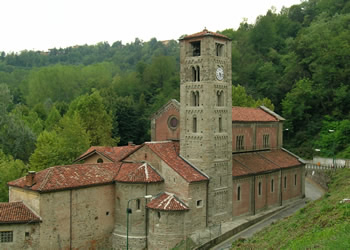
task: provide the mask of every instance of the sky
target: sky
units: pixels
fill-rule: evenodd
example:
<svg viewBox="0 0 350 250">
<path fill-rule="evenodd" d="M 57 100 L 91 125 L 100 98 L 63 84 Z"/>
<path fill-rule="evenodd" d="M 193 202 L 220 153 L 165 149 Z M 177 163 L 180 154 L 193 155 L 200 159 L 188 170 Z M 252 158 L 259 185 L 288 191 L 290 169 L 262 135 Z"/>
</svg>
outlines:
<svg viewBox="0 0 350 250">
<path fill-rule="evenodd" d="M 0 0 L 0 51 L 11 52 L 19 52 L 23 50 L 39 50 L 46 51 L 51 48 L 63 48 L 71 46 L 87 44 L 91 45 L 107 41 L 111 45 L 116 41 L 121 41 L 125 44 L 132 42 L 137 38 L 147 42 L 154 37 L 158 40 L 165 40 L 178 39 L 181 35 L 197 33 L 205 28 L 211 31 L 219 31 L 230 28 L 237 29 L 242 21 L 247 18 L 249 23 L 254 23 L 257 16 L 266 14 L 267 10 L 274 6 L 279 13 L 283 6 L 289 7 L 295 4 L 300 4 L 300 0 L 191 0 L 74 0 Z"/>
</svg>

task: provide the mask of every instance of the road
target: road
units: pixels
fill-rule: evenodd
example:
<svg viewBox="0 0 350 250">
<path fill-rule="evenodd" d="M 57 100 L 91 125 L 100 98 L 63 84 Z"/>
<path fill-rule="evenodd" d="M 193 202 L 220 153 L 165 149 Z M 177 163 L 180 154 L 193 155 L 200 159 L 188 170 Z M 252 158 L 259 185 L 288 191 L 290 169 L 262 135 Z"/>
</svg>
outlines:
<svg viewBox="0 0 350 250">
<path fill-rule="evenodd" d="M 215 250 L 224 250 L 231 249 L 232 242 L 240 238 L 249 238 L 253 236 L 253 235 L 272 223 L 289 216 L 293 214 L 297 211 L 302 208 L 306 205 L 305 199 L 297 202 L 291 206 L 278 212 L 262 221 L 233 236 L 227 240 L 216 246 L 210 249 Z M 319 198 L 323 195 L 325 191 L 318 185 L 311 180 L 307 178 L 305 180 L 305 193 L 307 200 L 315 200 Z"/>
</svg>

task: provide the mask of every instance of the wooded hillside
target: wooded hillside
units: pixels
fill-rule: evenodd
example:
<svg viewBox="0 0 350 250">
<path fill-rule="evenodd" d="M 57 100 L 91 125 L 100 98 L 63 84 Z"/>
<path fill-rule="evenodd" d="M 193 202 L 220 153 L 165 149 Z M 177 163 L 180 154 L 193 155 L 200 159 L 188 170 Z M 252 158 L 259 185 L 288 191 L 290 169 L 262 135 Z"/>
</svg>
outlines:
<svg viewBox="0 0 350 250">
<path fill-rule="evenodd" d="M 47 52 L 39 51 L 23 51 L 19 53 L 0 53 L 0 169 L 4 174 L 0 176 L 0 186 L 5 187 L 7 181 L 17 178 L 29 169 L 39 170 L 53 165 L 68 164 L 91 145 L 125 145 L 129 141 L 139 144 L 150 139 L 150 115 L 171 98 L 179 99 L 179 41 L 158 41 L 154 38 L 146 42 L 136 39 L 132 43 L 122 44 L 119 40 L 111 45 L 105 42 L 94 45 L 85 45 L 51 49 Z M 284 135 L 286 148 L 303 157 L 311 157 L 317 148 L 321 150 L 319 154 L 326 156 L 350 157 L 350 66 L 350 2 L 345 0 L 309 0 L 276 13 L 272 8 L 263 16 L 259 16 L 253 25 L 243 21 L 237 30 L 227 29 L 220 32 L 232 39 L 233 104 L 245 106 L 267 105 L 286 118 Z M 2 192 L 0 198 L 5 201 L 7 193 Z"/>
</svg>

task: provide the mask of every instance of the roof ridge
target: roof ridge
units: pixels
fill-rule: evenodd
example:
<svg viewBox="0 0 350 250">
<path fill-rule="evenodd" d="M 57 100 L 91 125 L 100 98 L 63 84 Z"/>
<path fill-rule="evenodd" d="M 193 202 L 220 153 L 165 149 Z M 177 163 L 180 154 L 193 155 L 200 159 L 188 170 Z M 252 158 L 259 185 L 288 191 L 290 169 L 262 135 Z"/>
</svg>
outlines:
<svg viewBox="0 0 350 250">
<path fill-rule="evenodd" d="M 38 189 L 38 191 L 42 191 L 43 187 L 47 184 L 49 178 L 49 174 L 50 176 L 52 171 L 53 171 L 54 167 L 50 167 L 49 169 L 48 167 L 48 171 L 44 178 L 44 179 Z"/>
<path fill-rule="evenodd" d="M 259 153 L 261 152 L 256 152 L 257 154 L 266 160 L 277 166 L 281 169 L 282 167 L 276 163 L 266 157 L 261 154 Z"/>
</svg>

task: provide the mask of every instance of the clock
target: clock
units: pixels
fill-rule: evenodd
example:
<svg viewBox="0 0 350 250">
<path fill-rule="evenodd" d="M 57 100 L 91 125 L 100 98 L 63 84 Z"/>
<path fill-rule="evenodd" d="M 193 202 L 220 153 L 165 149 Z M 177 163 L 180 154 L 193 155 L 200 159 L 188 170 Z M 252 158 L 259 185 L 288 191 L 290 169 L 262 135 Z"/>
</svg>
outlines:
<svg viewBox="0 0 350 250">
<path fill-rule="evenodd" d="M 222 68 L 220 67 L 218 67 L 216 71 L 216 76 L 217 80 L 221 81 L 222 79 L 223 81 L 224 76 L 224 72 Z"/>
</svg>

